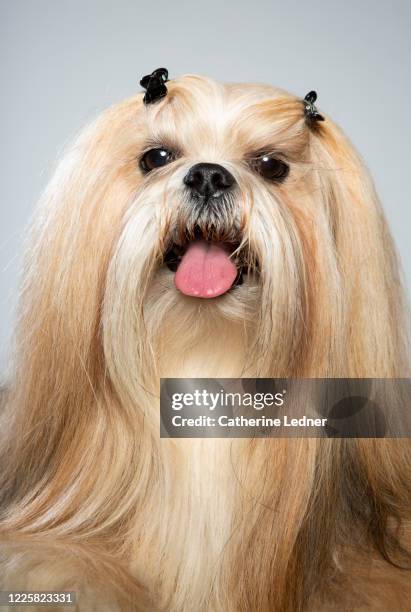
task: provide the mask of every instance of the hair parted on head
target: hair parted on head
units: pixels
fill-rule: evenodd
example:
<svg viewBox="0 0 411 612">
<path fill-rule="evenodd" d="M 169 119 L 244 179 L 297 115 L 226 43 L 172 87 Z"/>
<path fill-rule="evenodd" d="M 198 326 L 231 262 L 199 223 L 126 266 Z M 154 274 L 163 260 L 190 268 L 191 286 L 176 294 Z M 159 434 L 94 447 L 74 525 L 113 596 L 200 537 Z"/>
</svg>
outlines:
<svg viewBox="0 0 411 612">
<path fill-rule="evenodd" d="M 168 91 L 165 84 L 168 80 L 168 70 L 165 68 L 158 68 L 151 73 L 142 77 L 139 84 L 146 90 L 143 100 L 144 104 L 148 105 L 157 102 L 167 95 Z M 315 103 L 317 99 L 317 95 L 316 91 L 312 90 L 303 98 L 304 111 L 307 121 L 311 126 L 318 121 L 324 121 L 325 119 L 318 111 Z"/>
</svg>

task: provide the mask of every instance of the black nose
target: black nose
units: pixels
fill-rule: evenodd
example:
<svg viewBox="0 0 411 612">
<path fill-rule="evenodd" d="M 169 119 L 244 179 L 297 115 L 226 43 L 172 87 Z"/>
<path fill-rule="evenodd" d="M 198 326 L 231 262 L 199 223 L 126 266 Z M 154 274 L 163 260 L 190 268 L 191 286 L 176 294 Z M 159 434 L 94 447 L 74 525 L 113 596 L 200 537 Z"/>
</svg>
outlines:
<svg viewBox="0 0 411 612">
<path fill-rule="evenodd" d="M 190 189 L 194 193 L 199 196 L 208 197 L 217 197 L 230 190 L 235 183 L 235 180 L 231 173 L 222 166 L 218 164 L 208 163 L 199 163 L 191 167 L 184 179 L 184 182 Z"/>
</svg>

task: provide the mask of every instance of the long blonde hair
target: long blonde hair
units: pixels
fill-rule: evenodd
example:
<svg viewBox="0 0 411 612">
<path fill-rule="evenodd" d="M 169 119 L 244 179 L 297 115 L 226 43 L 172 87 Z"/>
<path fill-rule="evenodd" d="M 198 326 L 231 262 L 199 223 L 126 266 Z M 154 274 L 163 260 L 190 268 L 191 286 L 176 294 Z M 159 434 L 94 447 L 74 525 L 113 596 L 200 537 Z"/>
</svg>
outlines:
<svg viewBox="0 0 411 612">
<path fill-rule="evenodd" d="M 106 111 L 77 140 L 61 162 L 38 208 L 25 261 L 15 345 L 14 370 L 2 419 L 0 532 L 7 552 L 3 566 L 3 587 L 62 588 L 71 584 L 82 590 L 87 611 L 94 600 L 116 609 L 303 610 L 346 595 L 349 572 L 356 571 L 350 590 L 361 590 L 367 555 L 374 554 L 376 573 L 388 567 L 377 556 L 399 566 L 405 563 L 403 520 L 409 510 L 410 482 L 409 446 L 407 440 L 217 440 L 196 442 L 158 439 L 158 376 L 205 376 L 406 377 L 409 373 L 404 307 L 395 250 L 369 174 L 348 140 L 329 118 L 313 130 L 306 125 L 300 99 L 267 86 L 221 85 L 207 79 L 188 75 L 169 83 L 169 96 L 152 108 L 144 108 L 140 94 Z M 184 299 L 173 288 L 170 274 L 160 269 L 165 241 L 184 219 L 181 179 L 191 162 L 203 159 L 224 161 L 239 183 L 238 219 L 243 231 L 242 246 L 251 264 L 260 261 L 260 280 L 206 305 Z M 291 167 L 289 180 L 274 189 L 246 168 L 242 156 L 261 141 L 286 154 Z M 183 150 L 182 158 L 156 175 L 142 180 L 137 161 L 147 143 L 166 139 Z M 393 577 L 391 595 L 399 588 Z"/>
</svg>

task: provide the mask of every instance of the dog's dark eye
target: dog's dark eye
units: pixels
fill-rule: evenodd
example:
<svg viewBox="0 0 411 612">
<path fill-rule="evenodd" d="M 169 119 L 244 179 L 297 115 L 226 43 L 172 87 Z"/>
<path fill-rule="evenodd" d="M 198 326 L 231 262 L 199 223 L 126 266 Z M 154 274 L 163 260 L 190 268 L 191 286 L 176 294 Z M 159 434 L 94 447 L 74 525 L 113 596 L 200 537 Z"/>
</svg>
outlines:
<svg viewBox="0 0 411 612">
<path fill-rule="evenodd" d="M 142 157 L 140 161 L 140 165 L 143 171 L 147 173 L 157 168 L 164 166 L 169 163 L 174 159 L 174 155 L 170 150 L 163 148 L 154 148 L 147 151 Z"/>
<path fill-rule="evenodd" d="M 252 160 L 252 166 L 256 172 L 257 172 L 266 179 L 279 182 L 285 179 L 289 172 L 289 166 L 284 162 L 268 154 L 264 154 Z"/>
</svg>

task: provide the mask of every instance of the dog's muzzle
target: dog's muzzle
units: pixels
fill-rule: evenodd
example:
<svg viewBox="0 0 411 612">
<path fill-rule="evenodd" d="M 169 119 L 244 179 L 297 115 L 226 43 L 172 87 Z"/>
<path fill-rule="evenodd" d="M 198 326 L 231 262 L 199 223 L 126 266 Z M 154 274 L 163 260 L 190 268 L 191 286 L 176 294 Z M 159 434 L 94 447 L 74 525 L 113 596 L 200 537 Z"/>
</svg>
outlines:
<svg viewBox="0 0 411 612">
<path fill-rule="evenodd" d="M 178 220 L 172 232 L 164 257 L 164 262 L 171 271 L 175 272 L 174 283 L 177 289 L 185 295 L 200 298 L 214 298 L 222 295 L 243 282 L 243 275 L 248 269 L 238 250 L 242 242 L 241 224 L 235 192 L 238 185 L 233 175 L 221 165 L 212 163 L 198 163 L 191 167 L 183 180 L 185 188 L 185 196 Z"/>
</svg>

